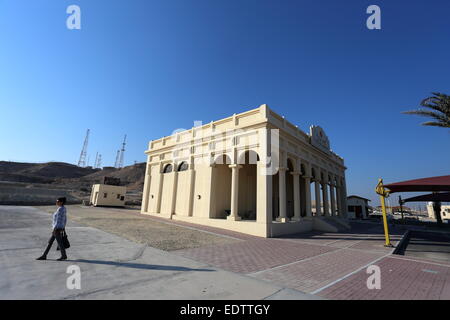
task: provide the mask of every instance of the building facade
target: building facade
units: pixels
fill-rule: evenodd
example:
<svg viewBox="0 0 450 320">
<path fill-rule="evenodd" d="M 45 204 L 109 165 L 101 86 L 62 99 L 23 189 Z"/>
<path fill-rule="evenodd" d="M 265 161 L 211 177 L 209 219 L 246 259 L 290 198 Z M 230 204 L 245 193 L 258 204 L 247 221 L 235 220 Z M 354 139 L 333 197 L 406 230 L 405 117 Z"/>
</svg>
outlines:
<svg viewBox="0 0 450 320">
<path fill-rule="evenodd" d="M 102 184 L 94 184 L 91 189 L 90 204 L 94 206 L 124 206 L 125 204 L 126 186 L 121 186 Z"/>
<path fill-rule="evenodd" d="M 344 160 L 331 151 L 328 138 L 320 127 L 311 126 L 309 135 L 273 111 L 265 104 L 258 108 L 186 130 L 178 130 L 170 136 L 151 141 L 147 152 L 147 163 L 141 213 L 211 226 L 265 237 L 269 237 L 312 230 L 336 231 L 347 227 L 347 202 Z"/>
<path fill-rule="evenodd" d="M 367 219 L 369 214 L 369 206 L 368 202 L 371 200 L 358 196 L 354 195 L 352 195 L 347 198 L 348 211 L 347 209 L 348 214 L 348 218 L 353 219 Z"/>
<path fill-rule="evenodd" d="M 450 205 L 447 205 L 441 204 L 441 216 L 442 220 L 450 220 Z M 429 202 L 428 204 L 427 202 L 427 209 L 428 217 L 431 219 L 436 219 L 435 212 L 434 214 L 433 202 Z"/>
</svg>

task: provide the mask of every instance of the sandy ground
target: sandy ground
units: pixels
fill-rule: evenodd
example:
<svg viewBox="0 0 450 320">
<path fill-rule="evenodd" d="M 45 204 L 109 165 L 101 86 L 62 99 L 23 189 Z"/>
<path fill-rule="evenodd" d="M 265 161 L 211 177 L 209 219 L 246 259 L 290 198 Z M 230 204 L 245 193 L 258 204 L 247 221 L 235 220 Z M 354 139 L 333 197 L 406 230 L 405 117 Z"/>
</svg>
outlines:
<svg viewBox="0 0 450 320">
<path fill-rule="evenodd" d="M 80 224 L 96 228 L 119 236 L 138 243 L 146 244 L 152 247 L 168 251 L 229 243 L 239 241 L 231 238 L 225 237 L 166 223 L 159 222 L 147 216 L 139 216 L 131 213 L 139 213 L 139 210 L 133 209 L 108 208 L 100 207 L 87 207 L 79 205 L 67 205 L 69 225 L 71 220 Z M 54 206 L 37 206 L 35 207 L 49 213 L 53 213 L 57 208 Z"/>
</svg>

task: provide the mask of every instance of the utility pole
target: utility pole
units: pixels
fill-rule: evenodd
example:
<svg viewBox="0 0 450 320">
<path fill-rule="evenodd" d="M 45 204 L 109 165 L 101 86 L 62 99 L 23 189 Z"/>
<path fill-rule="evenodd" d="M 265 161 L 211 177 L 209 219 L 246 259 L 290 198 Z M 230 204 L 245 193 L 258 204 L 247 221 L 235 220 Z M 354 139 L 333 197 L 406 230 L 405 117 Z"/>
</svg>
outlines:
<svg viewBox="0 0 450 320">
<path fill-rule="evenodd" d="M 82 149 L 79 159 L 78 164 L 79 167 L 85 167 L 86 165 L 86 156 L 87 152 L 88 142 L 89 137 L 90 129 L 87 129 L 86 137 L 85 138 Z"/>
<path fill-rule="evenodd" d="M 403 207 L 402 207 L 404 202 L 403 201 L 400 195 L 399 196 L 399 203 L 401 214 L 402 223 L 404 223 L 404 220 Z"/>
</svg>

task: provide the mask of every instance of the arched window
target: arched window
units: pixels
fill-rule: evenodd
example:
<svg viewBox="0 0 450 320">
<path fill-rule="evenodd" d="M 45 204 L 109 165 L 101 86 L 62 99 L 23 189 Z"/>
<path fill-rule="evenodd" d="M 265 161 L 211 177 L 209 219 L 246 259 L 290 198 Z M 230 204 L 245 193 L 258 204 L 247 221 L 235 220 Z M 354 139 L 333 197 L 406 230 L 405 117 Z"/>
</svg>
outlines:
<svg viewBox="0 0 450 320">
<path fill-rule="evenodd" d="M 168 173 L 172 172 L 173 168 L 172 164 L 168 164 L 164 167 L 163 172 L 164 173 Z"/>
<path fill-rule="evenodd" d="M 315 168 L 312 168 L 311 170 L 313 179 L 317 179 L 316 171 Z"/>
<path fill-rule="evenodd" d="M 188 170 L 188 166 L 189 167 L 187 162 L 184 161 L 182 162 L 178 165 L 178 171 L 184 171 Z"/>
</svg>

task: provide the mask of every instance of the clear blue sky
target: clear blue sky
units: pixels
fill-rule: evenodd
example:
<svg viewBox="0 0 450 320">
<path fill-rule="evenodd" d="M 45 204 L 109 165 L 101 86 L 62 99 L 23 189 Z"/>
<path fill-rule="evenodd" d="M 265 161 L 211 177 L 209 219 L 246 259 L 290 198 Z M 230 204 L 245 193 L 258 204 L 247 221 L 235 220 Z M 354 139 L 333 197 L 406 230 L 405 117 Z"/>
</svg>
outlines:
<svg viewBox="0 0 450 320">
<path fill-rule="evenodd" d="M 379 176 L 389 182 L 422 177 L 450 174 L 450 132 L 446 129 L 419 126 L 426 119 L 400 114 L 403 110 L 415 109 L 421 100 L 434 91 L 450 93 L 450 2 L 446 0 L 409 1 L 359 0 L 270 0 L 123 0 L 117 1 L 95 0 L 0 0 L 0 160 L 35 162 L 52 161 L 77 162 L 87 127 L 91 129 L 89 150 L 92 165 L 97 151 L 103 155 L 103 165 L 112 165 L 124 134 L 129 136 L 125 160 L 126 164 L 145 161 L 144 151 L 149 140 L 171 134 L 175 128 L 191 128 L 194 120 L 212 121 L 265 103 L 307 132 L 310 124 L 322 125 L 330 138 L 332 149 L 346 159 L 348 192 L 376 200 L 373 190 Z M 366 27 L 366 8 L 372 4 L 380 5 L 382 12 L 382 30 L 369 31 Z M 66 7 L 72 4 L 80 5 L 82 14 L 82 30 L 66 29 Z"/>
</svg>

